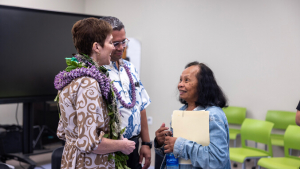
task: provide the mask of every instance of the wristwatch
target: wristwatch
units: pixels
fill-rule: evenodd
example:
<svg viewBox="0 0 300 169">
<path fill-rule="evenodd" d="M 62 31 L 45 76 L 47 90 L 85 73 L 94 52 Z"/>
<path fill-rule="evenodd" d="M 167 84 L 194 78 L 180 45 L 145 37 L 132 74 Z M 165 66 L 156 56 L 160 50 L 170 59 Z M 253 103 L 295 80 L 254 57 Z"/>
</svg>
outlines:
<svg viewBox="0 0 300 169">
<path fill-rule="evenodd" d="M 142 142 L 142 145 L 146 145 L 150 147 L 151 150 L 152 146 L 152 142 Z"/>
</svg>

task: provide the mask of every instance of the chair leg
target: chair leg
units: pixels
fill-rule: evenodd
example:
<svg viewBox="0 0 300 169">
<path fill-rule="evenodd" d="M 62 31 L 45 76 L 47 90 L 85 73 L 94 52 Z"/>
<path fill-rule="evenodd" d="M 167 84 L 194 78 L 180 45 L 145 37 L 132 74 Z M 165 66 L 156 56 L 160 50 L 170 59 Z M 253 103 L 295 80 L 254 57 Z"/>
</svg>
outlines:
<svg viewBox="0 0 300 169">
<path fill-rule="evenodd" d="M 234 147 L 236 147 L 236 138 L 234 141 Z"/>
<path fill-rule="evenodd" d="M 254 167 L 253 165 L 252 169 L 256 169 L 257 161 L 256 157 L 254 160 Z"/>
<path fill-rule="evenodd" d="M 265 145 L 265 149 L 267 152 L 267 145 Z"/>
<path fill-rule="evenodd" d="M 258 166 L 258 169 L 261 169 L 261 166 Z"/>
<path fill-rule="evenodd" d="M 242 169 L 246 169 L 246 167 L 245 160 L 242 164 Z"/>
</svg>

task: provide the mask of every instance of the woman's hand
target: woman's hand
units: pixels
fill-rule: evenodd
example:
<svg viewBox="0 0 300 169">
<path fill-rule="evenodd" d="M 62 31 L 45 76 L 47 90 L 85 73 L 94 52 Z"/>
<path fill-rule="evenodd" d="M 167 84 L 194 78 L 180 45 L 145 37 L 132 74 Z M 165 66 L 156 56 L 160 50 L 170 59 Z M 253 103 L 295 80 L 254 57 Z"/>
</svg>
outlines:
<svg viewBox="0 0 300 169">
<path fill-rule="evenodd" d="M 165 123 L 162 123 L 161 127 L 155 132 L 156 138 L 156 140 L 158 144 L 158 146 L 162 146 L 165 141 L 166 134 L 167 135 L 169 135 L 167 134 L 172 132 L 168 131 L 169 128 L 167 127 L 165 127 Z"/>
<path fill-rule="evenodd" d="M 168 153 L 173 152 L 175 141 L 176 143 L 177 137 L 174 137 L 166 136 L 165 139 L 164 145 L 165 143 L 164 149 L 164 153 Z"/>
<path fill-rule="evenodd" d="M 123 149 L 122 147 L 121 152 L 127 155 L 128 155 L 133 152 L 133 151 L 135 148 L 135 142 L 127 139 L 128 138 L 123 138 L 122 141 L 123 147 L 122 145 Z"/>
</svg>

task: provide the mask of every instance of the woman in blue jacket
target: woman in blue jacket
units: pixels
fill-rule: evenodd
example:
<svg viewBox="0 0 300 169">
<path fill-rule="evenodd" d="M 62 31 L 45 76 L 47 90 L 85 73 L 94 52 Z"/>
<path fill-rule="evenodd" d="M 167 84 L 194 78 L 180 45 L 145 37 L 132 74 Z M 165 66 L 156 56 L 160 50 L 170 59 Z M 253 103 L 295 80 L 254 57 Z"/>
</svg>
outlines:
<svg viewBox="0 0 300 169">
<path fill-rule="evenodd" d="M 179 169 L 210 168 L 230 169 L 231 167 L 229 155 L 229 134 L 227 118 L 222 110 L 223 107 L 227 107 L 227 101 L 221 89 L 218 85 L 210 68 L 205 65 L 205 64 L 197 62 L 190 62 L 185 68 L 180 77 L 180 80 L 178 84 L 179 98 L 180 102 L 185 105 L 179 109 L 181 110 L 194 111 L 204 110 L 209 111 L 209 123 L 210 143 L 208 146 L 204 146 L 195 142 L 180 137 L 176 138 L 177 137 L 166 136 L 166 134 L 170 132 L 164 124 L 156 131 L 155 148 L 156 153 L 163 155 L 167 153 L 173 152 L 174 156 L 178 158 L 190 159 L 193 164 L 179 164 Z M 165 168 L 165 158 L 160 168 Z M 196 132 L 201 129 L 190 129 Z"/>
</svg>

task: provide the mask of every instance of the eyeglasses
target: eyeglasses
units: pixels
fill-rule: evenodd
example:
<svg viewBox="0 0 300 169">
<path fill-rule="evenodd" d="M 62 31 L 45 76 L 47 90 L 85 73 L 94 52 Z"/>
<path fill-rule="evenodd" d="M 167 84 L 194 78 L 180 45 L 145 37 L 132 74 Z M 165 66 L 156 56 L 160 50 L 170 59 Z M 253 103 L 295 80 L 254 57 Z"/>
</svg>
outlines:
<svg viewBox="0 0 300 169">
<path fill-rule="evenodd" d="M 120 46 L 118 45 L 120 44 L 123 46 L 121 47 L 126 47 L 128 44 L 129 40 L 127 38 L 122 41 L 120 42 L 113 42 L 114 47 Z"/>
</svg>

